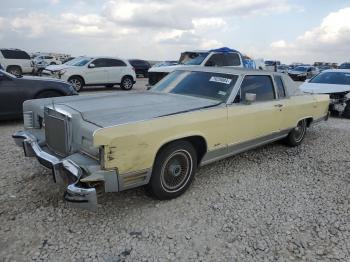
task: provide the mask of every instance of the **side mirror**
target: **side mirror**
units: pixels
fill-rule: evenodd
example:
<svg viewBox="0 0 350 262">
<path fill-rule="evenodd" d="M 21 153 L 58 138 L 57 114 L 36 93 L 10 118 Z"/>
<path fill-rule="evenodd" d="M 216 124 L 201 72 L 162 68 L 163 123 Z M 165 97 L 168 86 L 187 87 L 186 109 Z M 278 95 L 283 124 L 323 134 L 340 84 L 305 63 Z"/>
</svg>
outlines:
<svg viewBox="0 0 350 262">
<path fill-rule="evenodd" d="M 256 94 L 252 93 L 246 93 L 245 96 L 245 100 L 246 104 L 250 104 L 256 101 Z"/>
<path fill-rule="evenodd" d="M 91 63 L 90 63 L 88 67 L 91 68 L 95 68 L 95 64 Z"/>
</svg>

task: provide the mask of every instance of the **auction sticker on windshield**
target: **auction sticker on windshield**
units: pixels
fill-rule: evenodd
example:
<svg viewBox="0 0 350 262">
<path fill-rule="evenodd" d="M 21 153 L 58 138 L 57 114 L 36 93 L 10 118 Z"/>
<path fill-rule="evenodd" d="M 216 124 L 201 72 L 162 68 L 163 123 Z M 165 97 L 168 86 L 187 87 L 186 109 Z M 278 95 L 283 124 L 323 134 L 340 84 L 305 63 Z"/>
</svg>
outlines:
<svg viewBox="0 0 350 262">
<path fill-rule="evenodd" d="M 232 79 L 222 77 L 212 76 L 209 81 L 214 82 L 222 83 L 226 84 L 230 84 L 232 80 Z"/>
</svg>

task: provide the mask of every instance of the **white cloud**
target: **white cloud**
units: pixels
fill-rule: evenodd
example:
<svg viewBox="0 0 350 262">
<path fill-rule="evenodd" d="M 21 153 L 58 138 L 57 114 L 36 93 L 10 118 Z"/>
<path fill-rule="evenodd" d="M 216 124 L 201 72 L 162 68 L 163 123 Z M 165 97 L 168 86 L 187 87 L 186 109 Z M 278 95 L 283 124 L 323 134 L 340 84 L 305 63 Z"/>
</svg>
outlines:
<svg viewBox="0 0 350 262">
<path fill-rule="evenodd" d="M 274 58 L 285 57 L 289 62 L 296 61 L 308 62 L 311 63 L 317 61 L 342 62 L 349 59 L 350 47 L 350 7 L 348 7 L 331 13 L 325 17 L 319 26 L 305 32 L 296 38 L 295 41 L 289 42 L 282 40 L 277 41 L 270 44 L 270 49 L 264 54 Z"/>
<path fill-rule="evenodd" d="M 4 28 L 5 28 L 5 19 L 2 17 L 0 17 L 0 30 Z"/>
</svg>

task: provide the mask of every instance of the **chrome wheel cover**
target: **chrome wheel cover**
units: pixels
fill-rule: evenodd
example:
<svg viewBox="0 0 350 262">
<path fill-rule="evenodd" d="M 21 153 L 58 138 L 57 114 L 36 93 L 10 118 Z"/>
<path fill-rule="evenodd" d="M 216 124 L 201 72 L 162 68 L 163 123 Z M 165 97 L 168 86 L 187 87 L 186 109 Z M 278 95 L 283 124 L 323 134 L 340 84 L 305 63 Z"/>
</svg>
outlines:
<svg viewBox="0 0 350 262">
<path fill-rule="evenodd" d="M 305 134 L 307 126 L 306 128 L 306 122 L 307 121 L 303 120 L 299 122 L 297 126 L 294 130 L 293 134 L 294 138 L 297 143 L 301 141 L 303 138 Z"/>
<path fill-rule="evenodd" d="M 173 193 L 178 191 L 182 189 L 187 183 L 190 178 L 192 172 L 193 166 L 193 160 L 189 152 L 185 150 L 178 150 L 174 152 L 165 160 L 161 170 L 161 174 L 160 176 L 161 180 L 161 184 L 164 190 L 168 192 Z"/>
</svg>

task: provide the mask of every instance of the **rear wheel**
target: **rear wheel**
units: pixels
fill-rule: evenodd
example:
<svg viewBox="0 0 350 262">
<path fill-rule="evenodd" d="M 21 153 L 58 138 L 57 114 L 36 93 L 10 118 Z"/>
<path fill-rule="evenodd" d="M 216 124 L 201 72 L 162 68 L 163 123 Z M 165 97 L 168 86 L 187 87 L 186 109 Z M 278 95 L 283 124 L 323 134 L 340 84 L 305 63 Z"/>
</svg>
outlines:
<svg viewBox="0 0 350 262">
<path fill-rule="evenodd" d="M 62 96 L 62 94 L 56 91 L 50 90 L 48 91 L 44 91 L 40 93 L 35 97 L 39 99 L 41 98 L 45 98 L 56 97 Z"/>
<path fill-rule="evenodd" d="M 133 81 L 132 77 L 128 76 L 124 76 L 122 79 L 121 83 L 120 85 L 123 90 L 131 90 L 133 86 Z"/>
<path fill-rule="evenodd" d="M 307 128 L 307 123 L 306 119 L 302 119 L 304 120 L 299 121 L 297 127 L 294 128 L 288 135 L 285 139 L 286 144 L 290 146 L 297 146 L 301 144 L 305 136 Z"/>
<path fill-rule="evenodd" d="M 20 67 L 18 66 L 10 66 L 7 68 L 7 72 L 16 76 L 18 76 L 22 75 L 22 71 Z"/>
<path fill-rule="evenodd" d="M 72 76 L 74 77 L 69 78 L 68 82 L 72 84 L 73 88 L 78 92 L 83 88 L 84 84 L 84 83 L 82 78 L 77 76 Z"/>
<path fill-rule="evenodd" d="M 151 179 L 147 187 L 148 191 L 161 200 L 174 198 L 179 196 L 185 192 L 191 183 L 194 177 L 197 165 L 197 154 L 192 144 L 186 141 L 178 141 L 166 145 L 157 155 L 154 165 Z"/>
</svg>

